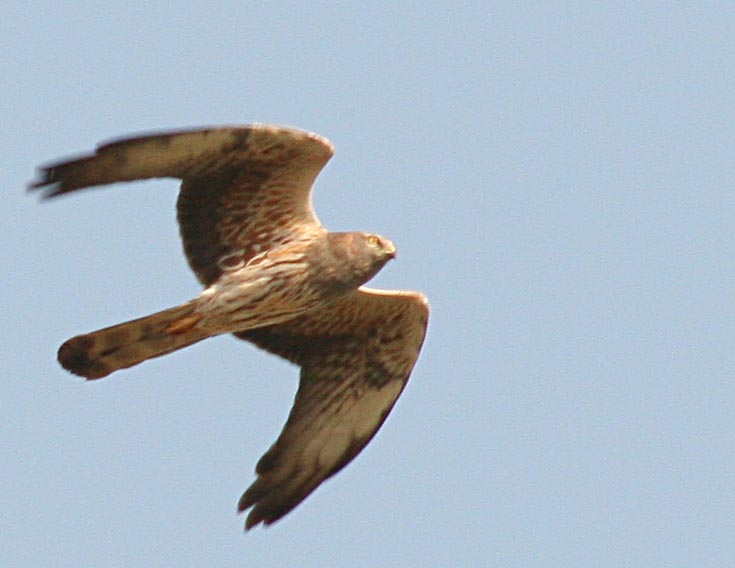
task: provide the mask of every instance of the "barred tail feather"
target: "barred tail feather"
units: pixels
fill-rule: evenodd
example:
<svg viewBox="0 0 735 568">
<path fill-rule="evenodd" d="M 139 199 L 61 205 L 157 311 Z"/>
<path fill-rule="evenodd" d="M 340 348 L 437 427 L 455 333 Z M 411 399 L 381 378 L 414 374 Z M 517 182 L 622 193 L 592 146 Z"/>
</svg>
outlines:
<svg viewBox="0 0 735 568">
<path fill-rule="evenodd" d="M 63 367 L 73 373 L 89 379 L 96 379 L 104 377 L 115 371 L 136 365 L 148 359 L 164 355 L 204 339 L 210 335 L 196 325 L 202 317 L 194 311 L 193 301 L 154 314 L 69 339 L 58 350 L 58 360 Z"/>
</svg>

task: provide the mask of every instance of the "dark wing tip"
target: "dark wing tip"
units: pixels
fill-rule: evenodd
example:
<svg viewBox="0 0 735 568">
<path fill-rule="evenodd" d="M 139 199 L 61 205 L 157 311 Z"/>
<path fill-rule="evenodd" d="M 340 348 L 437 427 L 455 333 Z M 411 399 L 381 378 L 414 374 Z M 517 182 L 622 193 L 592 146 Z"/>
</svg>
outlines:
<svg viewBox="0 0 735 568">
<path fill-rule="evenodd" d="M 294 478 L 298 478 L 297 472 L 293 472 L 293 476 L 277 481 L 274 477 L 263 470 L 262 464 L 272 465 L 271 461 L 276 458 L 279 452 L 277 444 L 261 458 L 256 469 L 258 477 L 245 492 L 241 497 L 238 503 L 238 513 L 243 513 L 248 509 L 252 507 L 245 521 L 246 532 L 259 524 L 266 526 L 272 525 L 288 514 L 305 500 L 323 481 L 336 472 L 332 472 L 327 475 L 310 475 L 305 478 L 299 479 L 294 483 Z"/>
<path fill-rule="evenodd" d="M 31 193 L 38 192 L 41 198 L 44 199 L 56 196 L 64 192 L 61 184 L 58 179 L 54 179 L 53 171 L 53 167 L 43 167 L 38 170 L 37 178 L 27 184 L 26 190 Z"/>
<path fill-rule="evenodd" d="M 265 484 L 263 478 L 258 478 L 247 490 L 242 496 L 238 503 L 238 513 L 243 513 L 251 507 L 253 507 L 246 518 L 245 525 L 245 532 L 261 523 L 265 526 L 269 526 L 283 517 L 299 504 L 305 497 L 305 496 L 295 500 L 283 500 L 280 496 L 268 493 L 273 489 Z"/>
<path fill-rule="evenodd" d="M 246 518 L 244 529 L 246 532 L 260 524 L 267 527 L 278 521 L 289 513 L 299 504 L 303 501 L 304 497 L 294 503 L 278 504 L 274 504 L 268 507 L 257 502 Z M 240 513 L 244 512 L 247 508 L 237 511 Z"/>
<path fill-rule="evenodd" d="M 27 186 L 27 191 L 32 192 L 40 192 L 40 197 L 43 199 L 53 198 L 90 185 L 79 175 L 91 158 L 87 155 L 66 161 L 57 162 L 42 166 L 38 168 L 36 179 L 31 181 Z"/>
<path fill-rule="evenodd" d="M 36 183 L 27 187 L 28 192 L 38 193 L 37 194 L 41 200 L 51 199 L 68 193 L 70 190 L 64 188 L 62 183 L 57 182 L 53 182 L 48 184 Z"/>
<path fill-rule="evenodd" d="M 265 519 L 263 513 L 256 507 L 250 512 L 245 521 L 244 530 L 248 531 L 254 527 L 262 523 L 265 527 L 272 523 Z"/>
<path fill-rule="evenodd" d="M 266 510 L 257 504 L 255 506 L 249 513 L 245 520 L 244 529 L 246 532 L 258 525 L 269 526 L 284 516 L 288 511 L 283 511 L 277 514 L 275 514 Z M 242 498 L 240 504 L 238 504 L 238 513 L 243 513 L 255 503 L 250 502 L 246 504 L 244 504 Z"/>
</svg>

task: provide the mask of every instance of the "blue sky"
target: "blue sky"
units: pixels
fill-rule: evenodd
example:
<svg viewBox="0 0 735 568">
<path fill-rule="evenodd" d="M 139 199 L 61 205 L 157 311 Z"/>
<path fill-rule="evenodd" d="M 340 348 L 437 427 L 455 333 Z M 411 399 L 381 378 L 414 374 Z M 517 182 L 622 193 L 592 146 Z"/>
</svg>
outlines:
<svg viewBox="0 0 735 568">
<path fill-rule="evenodd" d="M 0 558 L 4 566 L 544 566 L 732 566 L 735 562 L 734 217 L 735 57 L 732 3 L 438 3 L 432 4 L 276 3 L 254 8 L 237 2 L 139 5 L 11 2 L 0 9 L 2 152 L 0 213 L 7 244 L 0 253 L 5 270 L 1 351 L 5 372 L 0 440 L 5 465 L 0 490 Z M 67 337 L 176 305 L 200 291 L 182 256 L 175 219 L 176 182 L 167 180 L 101 189 L 42 204 L 23 190 L 39 163 L 92 149 L 100 141 L 136 131 L 249 122 L 274 122 L 315 131 L 333 140 L 338 152 L 317 181 L 315 203 L 320 219 L 332 230 L 364 229 L 384 234 L 397 244 L 400 255 L 373 280 L 372 286 L 424 290 L 433 305 L 426 345 L 407 388 L 380 433 L 355 461 L 277 525 L 243 534 L 235 503 L 252 479 L 255 463 L 281 430 L 297 384 L 297 369 L 233 338 L 220 337 L 96 382 L 86 383 L 64 372 L 55 361 L 56 348 Z"/>
</svg>

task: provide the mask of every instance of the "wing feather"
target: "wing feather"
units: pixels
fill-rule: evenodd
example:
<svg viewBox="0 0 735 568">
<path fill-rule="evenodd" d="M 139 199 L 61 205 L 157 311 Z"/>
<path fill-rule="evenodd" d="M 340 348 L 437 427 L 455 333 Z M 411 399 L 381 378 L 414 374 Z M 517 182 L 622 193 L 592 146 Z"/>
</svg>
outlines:
<svg viewBox="0 0 735 568">
<path fill-rule="evenodd" d="M 94 154 L 41 167 L 39 179 L 30 185 L 30 189 L 46 189 L 44 197 L 54 197 L 84 188 L 117 182 L 168 177 L 182 179 L 182 185 L 177 207 L 184 248 L 190 265 L 202 283 L 211 284 L 226 270 L 241 267 L 256 254 L 273 246 L 323 230 L 312 208 L 311 189 L 316 176 L 333 154 L 332 143 L 318 135 L 295 129 L 265 125 L 252 125 L 171 132 L 127 138 L 100 145 Z"/>
<path fill-rule="evenodd" d="M 237 333 L 239 337 L 301 365 L 301 380 L 292 410 L 281 434 L 256 467 L 257 479 L 242 496 L 238 507 L 241 512 L 253 507 L 246 520 L 246 530 L 260 523 L 271 524 L 294 508 L 325 480 L 339 471 L 359 453 L 378 431 L 405 386 L 422 346 L 428 319 L 428 303 L 423 295 L 413 292 L 389 292 L 363 288 L 332 304 L 330 308 L 280 325 Z"/>
</svg>

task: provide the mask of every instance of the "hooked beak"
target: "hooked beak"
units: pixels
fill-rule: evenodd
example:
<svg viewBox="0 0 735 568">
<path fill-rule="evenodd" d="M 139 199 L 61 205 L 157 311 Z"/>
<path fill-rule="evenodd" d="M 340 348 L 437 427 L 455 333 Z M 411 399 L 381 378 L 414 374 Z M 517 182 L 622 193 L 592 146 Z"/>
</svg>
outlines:
<svg viewBox="0 0 735 568">
<path fill-rule="evenodd" d="M 389 241 L 386 245 L 385 248 L 385 252 L 386 256 L 390 259 L 392 259 L 396 258 L 397 253 L 397 249 L 393 243 Z"/>
</svg>

